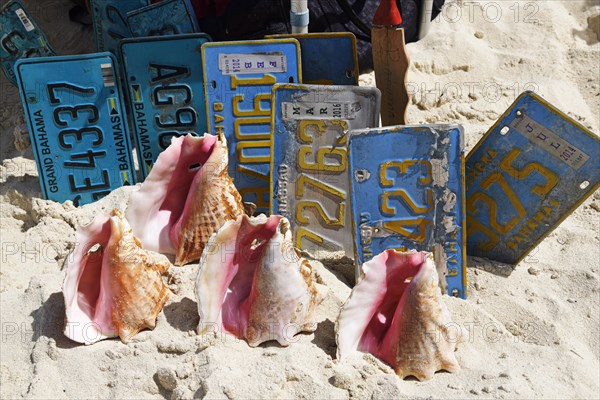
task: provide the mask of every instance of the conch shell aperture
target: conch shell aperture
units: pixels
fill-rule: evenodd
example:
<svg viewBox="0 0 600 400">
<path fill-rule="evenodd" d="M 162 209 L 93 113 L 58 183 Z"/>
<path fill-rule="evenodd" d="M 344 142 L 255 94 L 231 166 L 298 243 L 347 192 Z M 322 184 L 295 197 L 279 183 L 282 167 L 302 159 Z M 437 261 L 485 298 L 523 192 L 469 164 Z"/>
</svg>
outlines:
<svg viewBox="0 0 600 400">
<path fill-rule="evenodd" d="M 306 259 L 302 258 L 292 244 L 290 227 L 288 220 L 280 216 L 250 218 L 244 215 L 236 221 L 227 222 L 210 240 L 203 253 L 196 282 L 196 293 L 200 318 L 198 333 L 203 334 L 214 331 L 230 333 L 239 338 L 244 338 L 253 347 L 270 340 L 277 340 L 282 347 L 289 345 L 293 336 L 302 331 L 312 332 L 316 329 L 315 310 L 324 298 L 324 291 L 314 280 L 312 266 Z"/>
<path fill-rule="evenodd" d="M 140 246 L 139 241 L 135 238 L 129 225 L 118 210 L 114 210 L 111 216 L 98 216 L 89 224 L 78 229 L 76 233 L 76 246 L 68 261 L 66 277 L 63 286 L 66 311 L 66 320 L 65 335 L 76 342 L 90 344 L 106 338 L 119 336 L 124 343 L 133 336 L 143 329 L 155 327 L 157 316 L 171 293 L 162 280 L 162 275 L 170 266 L 169 260 L 164 256 L 144 250 Z"/>
<path fill-rule="evenodd" d="M 224 135 L 214 136 L 206 133 L 202 138 L 187 135 L 173 139 L 171 145 L 160 154 L 153 168 L 139 189 L 132 193 L 126 213 L 135 235 L 140 238 L 144 248 L 164 254 L 175 255 L 175 265 L 181 265 L 198 260 L 208 239 L 228 220 L 234 220 L 245 212 L 241 197 L 227 171 L 228 164 L 227 145 Z"/>
<path fill-rule="evenodd" d="M 404 253 L 393 250 L 387 250 L 362 265 L 363 277 L 353 289 L 349 298 L 343 306 L 336 325 L 336 339 L 338 346 L 338 358 L 342 358 L 353 351 L 357 350 L 370 353 L 390 365 L 400 377 L 414 376 L 421 381 L 431 379 L 436 371 L 443 370 L 455 373 L 461 369 L 454 354 L 459 338 L 455 329 L 451 329 L 451 317 L 443 301 L 438 284 L 438 276 L 431 253 L 419 252 Z"/>
</svg>

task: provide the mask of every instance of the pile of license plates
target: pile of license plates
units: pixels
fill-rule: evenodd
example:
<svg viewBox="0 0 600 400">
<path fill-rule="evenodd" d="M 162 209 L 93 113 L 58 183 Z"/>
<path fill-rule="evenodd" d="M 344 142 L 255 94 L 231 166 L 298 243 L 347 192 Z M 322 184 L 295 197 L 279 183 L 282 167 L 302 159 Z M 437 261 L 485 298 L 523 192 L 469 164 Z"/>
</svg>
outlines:
<svg viewBox="0 0 600 400">
<path fill-rule="evenodd" d="M 95 201 L 119 187 L 143 181 L 174 136 L 224 133 L 229 144 L 229 172 L 245 201 L 256 203 L 257 211 L 284 215 L 291 221 L 294 244 L 318 257 L 321 252 L 344 252 L 359 265 L 386 249 L 433 251 L 447 294 L 466 298 L 466 253 L 512 264 L 518 263 L 555 227 L 600 185 L 600 170 L 597 164 L 600 151 L 598 137 L 529 91 L 521 95 L 464 160 L 464 129 L 456 124 L 379 127 L 380 93 L 375 87 L 359 87 L 355 37 L 349 33 L 282 35 L 254 41 L 215 42 L 199 31 L 192 7 L 186 0 L 147 1 L 90 0 L 98 53 L 73 56 L 55 56 L 44 35 L 19 1 L 11 1 L 1 10 L 2 65 L 8 77 L 18 84 L 27 118 L 44 198 L 81 205 Z"/>
</svg>

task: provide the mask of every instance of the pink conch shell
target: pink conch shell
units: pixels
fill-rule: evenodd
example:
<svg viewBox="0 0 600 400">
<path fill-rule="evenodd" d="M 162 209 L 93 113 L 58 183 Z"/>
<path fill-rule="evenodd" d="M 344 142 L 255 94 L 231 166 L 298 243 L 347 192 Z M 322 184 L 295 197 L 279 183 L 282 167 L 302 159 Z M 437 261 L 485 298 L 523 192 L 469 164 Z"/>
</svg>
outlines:
<svg viewBox="0 0 600 400">
<path fill-rule="evenodd" d="M 243 216 L 236 221 L 227 222 L 209 241 L 202 256 L 196 283 L 196 293 L 200 318 L 198 333 L 203 334 L 214 331 L 230 333 L 239 338 L 244 338 L 253 347 L 270 340 L 276 340 L 283 346 L 289 345 L 293 336 L 302 331 L 312 332 L 316 329 L 315 310 L 324 297 L 323 289 L 315 281 L 311 264 L 293 247 L 289 222 L 283 216 L 272 216 L 267 218 L 263 215 L 255 218 Z"/>
<path fill-rule="evenodd" d="M 65 335 L 76 342 L 90 344 L 106 338 L 119 336 L 124 343 L 144 328 L 154 329 L 157 316 L 160 312 L 170 293 L 161 276 L 170 266 L 168 259 L 162 255 L 143 250 L 120 211 L 114 210 L 111 216 L 98 216 L 89 224 L 78 229 L 76 235 L 76 246 L 68 261 L 66 277 L 63 286 L 66 310 L 66 320 Z"/>
<path fill-rule="evenodd" d="M 160 154 L 153 168 L 139 189 L 131 194 L 126 214 L 135 235 L 140 238 L 144 248 L 164 254 L 175 255 L 175 265 L 181 265 L 198 260 L 207 241 L 226 221 L 235 219 L 245 213 L 241 197 L 227 172 L 228 161 L 226 140 L 223 135 L 215 136 L 207 134 L 200 138 L 188 135 L 173 139 L 171 145 Z"/>
<path fill-rule="evenodd" d="M 387 250 L 362 265 L 363 277 L 353 289 L 349 298 L 342 308 L 336 326 L 336 338 L 338 345 L 338 359 L 356 350 L 371 353 L 394 368 L 396 374 L 403 378 L 413 375 L 420 380 L 430 380 L 436 371 L 443 370 L 455 372 L 461 370 L 454 353 L 458 339 L 457 330 L 452 328 L 451 316 L 442 300 L 442 296 L 438 284 L 438 276 L 431 253 L 419 252 L 404 253 L 393 250 Z"/>
</svg>

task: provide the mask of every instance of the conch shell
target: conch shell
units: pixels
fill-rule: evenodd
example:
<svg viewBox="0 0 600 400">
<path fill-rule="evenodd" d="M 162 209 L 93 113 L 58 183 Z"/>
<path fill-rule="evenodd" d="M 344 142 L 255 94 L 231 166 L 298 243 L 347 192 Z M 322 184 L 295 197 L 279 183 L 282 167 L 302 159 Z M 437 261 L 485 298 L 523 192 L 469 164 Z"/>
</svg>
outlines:
<svg viewBox="0 0 600 400">
<path fill-rule="evenodd" d="M 342 307 L 336 326 L 336 337 L 339 359 L 356 350 L 370 353 L 392 366 L 399 377 L 415 376 L 418 380 L 430 380 L 438 369 L 456 373 L 460 368 L 454 354 L 459 337 L 456 329 L 451 329 L 451 317 L 443 301 L 438 282 L 438 276 L 431 252 L 411 252 L 405 253 L 392 250 L 387 250 L 362 265 L 363 274 L 362 278 L 352 291 L 349 298 Z"/>
<path fill-rule="evenodd" d="M 324 298 L 325 291 L 314 279 L 312 265 L 293 247 L 289 223 L 286 218 L 279 216 L 249 218 L 245 215 L 234 221 L 227 222 L 209 241 L 202 256 L 196 282 L 196 293 L 200 318 L 198 333 L 217 332 L 227 332 L 239 338 L 245 338 L 252 348 L 268 340 L 277 340 L 281 346 L 288 346 L 294 335 L 303 331 L 312 332 L 316 329 L 315 310 Z"/>
<path fill-rule="evenodd" d="M 114 210 L 111 216 L 98 216 L 89 224 L 78 229 L 76 233 L 76 246 L 68 261 L 66 277 L 63 285 L 66 313 L 66 324 L 64 335 L 79 343 L 91 344 L 103 339 L 118 336 L 124 343 L 144 328 L 154 329 L 157 316 L 171 293 L 160 276 L 170 267 L 169 260 L 164 256 L 144 250 L 140 246 L 140 242 L 135 238 L 129 225 L 119 210 Z"/>
<path fill-rule="evenodd" d="M 241 197 L 227 172 L 228 158 L 226 139 L 223 135 L 215 136 L 207 134 L 202 137 L 187 135 L 173 139 L 171 145 L 160 154 L 153 168 L 139 189 L 131 194 L 126 214 L 135 235 L 140 238 L 144 248 L 164 254 L 175 255 L 175 265 L 181 265 L 198 260 L 208 239 L 228 220 L 235 220 L 245 212 Z"/>
</svg>

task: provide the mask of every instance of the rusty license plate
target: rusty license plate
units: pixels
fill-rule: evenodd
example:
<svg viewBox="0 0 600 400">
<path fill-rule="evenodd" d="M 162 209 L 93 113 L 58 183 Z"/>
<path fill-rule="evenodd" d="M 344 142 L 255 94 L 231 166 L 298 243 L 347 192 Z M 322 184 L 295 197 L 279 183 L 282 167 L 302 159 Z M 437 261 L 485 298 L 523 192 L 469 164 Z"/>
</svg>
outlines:
<svg viewBox="0 0 600 400">
<path fill-rule="evenodd" d="M 278 84 L 273 87 L 273 134 L 271 148 L 271 180 L 272 184 L 271 213 L 286 216 L 291 222 L 295 245 L 315 255 L 322 251 L 331 252 L 344 251 L 351 259 L 353 255 L 351 216 L 349 205 L 347 143 L 347 130 L 378 126 L 379 120 L 380 94 L 379 89 L 353 86 Z"/>
<path fill-rule="evenodd" d="M 229 152 L 229 172 L 245 201 L 255 203 L 259 212 L 269 212 L 271 122 L 271 96 L 272 86 L 276 83 L 298 83 L 301 78 L 299 43 L 294 39 L 275 40 L 205 43 L 202 48 L 209 132 L 213 134 L 222 133 L 227 137 Z"/>
<path fill-rule="evenodd" d="M 13 0 L 5 4 L 0 11 L 0 58 L 3 71 L 6 76 L 12 83 L 16 85 L 16 79 L 14 71 L 14 64 L 18 59 L 27 58 L 53 56 L 56 54 L 49 44 L 44 32 L 37 25 L 21 2 Z"/>
<path fill-rule="evenodd" d="M 466 273 L 465 240 L 463 131 L 461 125 L 425 125 L 421 126 L 401 126 L 350 132 L 349 149 L 350 187 L 358 280 L 360 265 L 387 249 L 433 251 L 440 278 L 440 286 L 444 292 L 462 298 L 466 298 Z"/>
<path fill-rule="evenodd" d="M 165 0 L 127 13 L 127 23 L 134 37 L 153 36 L 164 36 L 200 32 L 198 22 L 192 5 L 189 0 Z"/>
<path fill-rule="evenodd" d="M 347 85 L 358 85 L 359 71 L 357 52 L 356 37 L 352 32 L 328 32 L 326 33 L 286 34 L 269 35 L 265 37 L 274 39 L 281 38 L 295 38 L 300 42 L 303 83 L 308 84 Z"/>
<path fill-rule="evenodd" d="M 125 1 L 113 0 L 88 0 L 93 21 L 97 51 L 108 51 L 117 56 L 118 52 L 119 40 L 133 36 L 127 22 L 127 13 L 146 6 L 151 2 L 148 0 L 129 0 Z"/>
<path fill-rule="evenodd" d="M 469 154 L 466 161 L 468 254 L 474 255 L 514 265 L 522 260 L 554 229 L 590 195 L 600 186 L 600 142 L 597 136 L 532 92 L 524 92 L 508 109 Z"/>
</svg>

